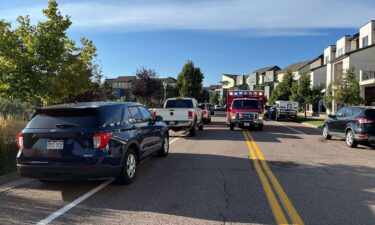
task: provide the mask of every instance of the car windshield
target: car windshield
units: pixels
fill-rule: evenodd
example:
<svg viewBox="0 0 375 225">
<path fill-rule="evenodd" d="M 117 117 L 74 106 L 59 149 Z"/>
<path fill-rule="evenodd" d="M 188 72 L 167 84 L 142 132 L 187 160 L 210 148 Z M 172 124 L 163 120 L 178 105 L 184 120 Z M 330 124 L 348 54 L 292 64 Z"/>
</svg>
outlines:
<svg viewBox="0 0 375 225">
<path fill-rule="evenodd" d="M 232 106 L 233 109 L 259 109 L 260 107 L 260 105 L 258 100 L 234 100 Z"/>
<path fill-rule="evenodd" d="M 175 100 L 168 100 L 166 103 L 165 109 L 166 108 L 194 108 L 192 100 L 177 99 Z"/>
</svg>

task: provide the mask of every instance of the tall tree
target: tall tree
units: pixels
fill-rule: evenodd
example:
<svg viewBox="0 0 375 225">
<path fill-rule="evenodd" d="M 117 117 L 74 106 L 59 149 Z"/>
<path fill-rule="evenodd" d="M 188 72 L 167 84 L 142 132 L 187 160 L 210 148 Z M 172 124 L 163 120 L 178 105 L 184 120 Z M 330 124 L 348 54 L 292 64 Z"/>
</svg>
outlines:
<svg viewBox="0 0 375 225">
<path fill-rule="evenodd" d="M 217 92 L 216 91 L 212 93 L 210 97 L 210 103 L 215 104 L 213 105 L 218 105 L 219 103 L 219 96 Z"/>
<path fill-rule="evenodd" d="M 96 49 L 92 41 L 82 38 L 80 47 L 76 46 L 76 43 L 67 37 L 67 31 L 72 23 L 69 16 L 62 16 L 58 8 L 58 3 L 54 0 L 50 0 L 47 8 L 42 11 L 47 20 L 39 21 L 36 25 L 32 25 L 28 16 L 22 17 L 21 15 L 17 20 L 19 24 L 15 30 L 11 29 L 10 25 L 4 22 L 0 22 L 0 34 L 1 38 L 0 51 L 0 92 L 5 98 L 12 99 L 21 99 L 27 101 L 39 101 L 45 104 L 62 102 L 70 96 L 83 93 L 91 88 L 92 72 L 95 65 L 93 60 L 96 56 Z M 7 44 L 13 48 L 6 47 Z"/>
<path fill-rule="evenodd" d="M 136 75 L 137 79 L 133 82 L 132 89 L 132 93 L 137 99 L 139 101 L 145 104 L 146 106 L 151 107 L 159 105 L 163 99 L 164 88 L 163 87 L 162 83 L 158 77 L 159 77 L 157 73 L 153 70 L 145 68 L 142 68 L 137 70 Z"/>
<path fill-rule="evenodd" d="M 346 106 L 364 104 L 365 100 L 364 99 L 360 97 L 360 91 L 359 80 L 355 74 L 354 71 L 355 67 L 350 67 L 349 69 L 345 70 L 343 74 L 338 77 L 333 83 L 333 94 L 334 92 L 333 99 L 337 101 L 336 102 L 339 107 Z"/>
<path fill-rule="evenodd" d="M 293 79 L 293 75 L 291 71 L 287 71 L 282 80 L 277 87 L 273 90 L 269 101 L 270 101 L 270 104 L 274 104 L 275 101 L 282 100 L 289 100 L 291 95 L 292 95 L 292 87 L 294 82 L 296 82 Z"/>
<path fill-rule="evenodd" d="M 301 75 L 298 81 L 293 83 L 292 86 L 292 94 L 289 99 L 295 101 L 299 102 L 299 105 L 303 107 L 305 118 L 306 120 L 307 114 L 307 106 L 310 102 L 312 96 L 311 83 L 310 75 L 308 74 L 305 74 Z"/>
<path fill-rule="evenodd" d="M 179 91 L 180 96 L 185 97 L 191 97 L 195 98 L 199 100 L 202 92 L 202 84 L 204 77 L 203 73 L 201 72 L 200 68 L 195 67 L 193 62 L 189 60 L 184 66 L 178 76 L 177 80 L 177 84 L 176 84 Z"/>
</svg>

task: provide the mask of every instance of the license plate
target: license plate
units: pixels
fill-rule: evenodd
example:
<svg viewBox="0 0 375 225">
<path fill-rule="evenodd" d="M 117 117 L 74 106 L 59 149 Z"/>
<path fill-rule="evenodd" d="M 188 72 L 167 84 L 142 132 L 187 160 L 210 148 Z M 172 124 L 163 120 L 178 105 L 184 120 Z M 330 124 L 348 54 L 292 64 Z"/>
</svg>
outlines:
<svg viewBox="0 0 375 225">
<path fill-rule="evenodd" d="M 56 140 L 58 141 L 47 141 L 47 149 L 62 150 L 64 146 L 64 141 L 60 140 Z"/>
<path fill-rule="evenodd" d="M 244 126 L 250 126 L 250 123 L 244 123 Z"/>
<path fill-rule="evenodd" d="M 170 121 L 169 123 L 170 125 L 174 125 L 176 123 L 174 121 Z"/>
</svg>

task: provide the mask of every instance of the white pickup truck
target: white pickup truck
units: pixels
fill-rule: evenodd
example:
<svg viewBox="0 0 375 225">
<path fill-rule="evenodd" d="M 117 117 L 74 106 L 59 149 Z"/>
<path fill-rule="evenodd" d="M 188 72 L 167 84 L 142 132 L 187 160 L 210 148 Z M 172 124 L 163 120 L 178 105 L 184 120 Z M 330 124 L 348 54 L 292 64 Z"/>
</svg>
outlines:
<svg viewBox="0 0 375 225">
<path fill-rule="evenodd" d="M 170 98 L 165 101 L 163 109 L 154 109 L 155 114 L 162 117 L 169 129 L 174 130 L 172 131 L 188 130 L 190 136 L 196 136 L 197 130 L 203 130 L 203 122 L 202 111 L 199 107 L 196 99 L 192 98 Z"/>
</svg>

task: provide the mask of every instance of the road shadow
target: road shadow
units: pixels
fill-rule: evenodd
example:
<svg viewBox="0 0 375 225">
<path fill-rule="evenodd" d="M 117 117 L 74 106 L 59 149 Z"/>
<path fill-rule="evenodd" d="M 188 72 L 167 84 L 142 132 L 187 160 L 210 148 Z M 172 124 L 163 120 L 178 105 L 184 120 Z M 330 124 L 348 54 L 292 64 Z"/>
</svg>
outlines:
<svg viewBox="0 0 375 225">
<path fill-rule="evenodd" d="M 171 153 L 166 159 L 154 158 L 149 160 L 139 168 L 137 179 L 132 185 L 122 186 L 112 184 L 80 204 L 57 220 L 63 223 L 98 223 L 98 221 L 118 221 L 122 219 L 126 221 L 127 215 L 131 213 L 155 213 L 154 216 L 158 215 L 179 216 L 177 218 L 196 219 L 209 221 L 260 224 L 273 224 L 274 220 L 259 179 L 254 169 L 253 162 L 246 158 L 242 158 L 217 155 L 177 153 Z M 361 166 L 333 164 L 304 165 L 291 162 L 273 161 L 266 161 L 278 179 L 306 224 L 371 224 L 374 220 L 374 214 L 371 208 L 375 203 L 375 196 L 374 192 L 375 184 L 375 168 Z M 36 222 L 73 200 L 71 196 L 77 195 L 74 187 L 78 188 L 87 182 L 51 183 L 31 186 L 29 192 L 33 192 L 32 188 L 45 191 L 46 195 L 51 191 L 61 191 L 63 201 L 56 206 L 55 202 L 45 201 L 17 196 L 8 191 L 0 195 L 0 199 L 3 203 L 0 207 L 0 224 L 16 224 Z M 132 215 L 133 223 L 142 222 L 145 218 Z M 88 182 L 95 188 L 97 183 Z"/>
</svg>

